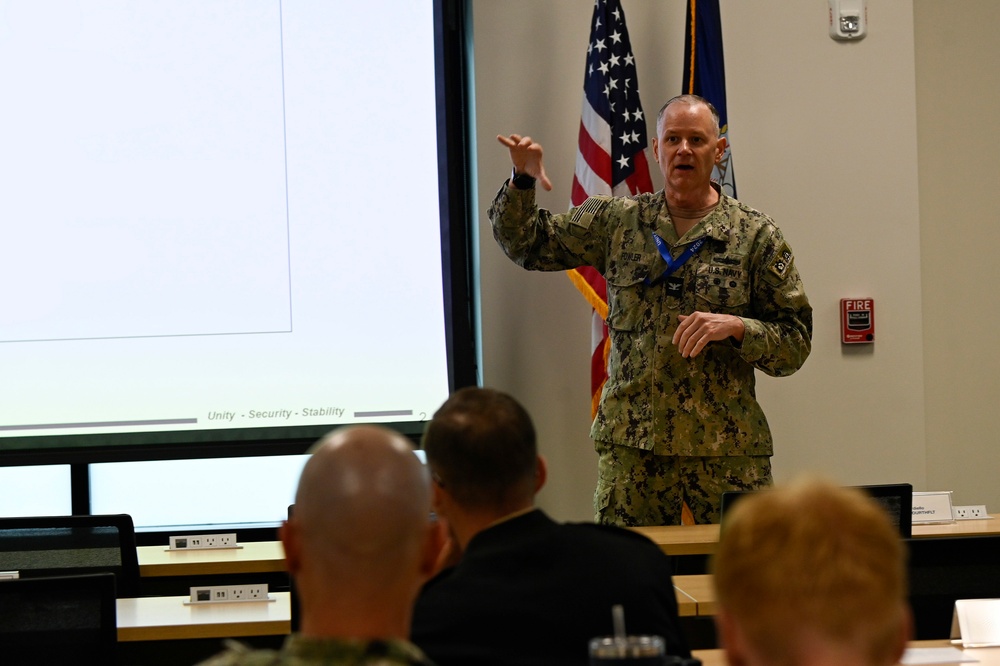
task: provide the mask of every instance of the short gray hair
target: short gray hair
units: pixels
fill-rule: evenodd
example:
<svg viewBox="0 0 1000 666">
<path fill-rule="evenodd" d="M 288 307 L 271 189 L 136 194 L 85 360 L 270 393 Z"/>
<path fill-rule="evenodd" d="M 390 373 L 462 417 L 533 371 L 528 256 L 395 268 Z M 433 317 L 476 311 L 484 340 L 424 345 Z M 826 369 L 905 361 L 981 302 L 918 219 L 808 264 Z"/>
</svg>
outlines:
<svg viewBox="0 0 1000 666">
<path fill-rule="evenodd" d="M 665 102 L 658 112 L 656 125 L 657 131 L 657 137 L 659 137 L 661 124 L 663 116 L 667 107 L 676 102 L 682 102 L 692 106 L 702 104 L 706 106 L 711 113 L 715 125 L 716 136 L 721 136 L 720 117 L 718 110 L 707 100 L 700 96 L 692 94 L 683 94 L 671 98 Z"/>
</svg>

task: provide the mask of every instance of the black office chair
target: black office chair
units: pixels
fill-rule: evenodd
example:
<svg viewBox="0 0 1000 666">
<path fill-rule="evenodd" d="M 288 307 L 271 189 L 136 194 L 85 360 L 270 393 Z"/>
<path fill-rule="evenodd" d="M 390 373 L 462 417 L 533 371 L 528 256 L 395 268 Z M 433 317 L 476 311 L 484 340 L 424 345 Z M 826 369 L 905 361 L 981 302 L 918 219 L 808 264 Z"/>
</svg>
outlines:
<svg viewBox="0 0 1000 666">
<path fill-rule="evenodd" d="M 909 599 L 914 618 L 914 639 L 938 639 L 950 636 L 954 602 L 959 599 L 1000 598 L 1000 536 L 970 536 L 966 537 L 916 538 L 906 540 L 908 550 Z"/>
<path fill-rule="evenodd" d="M 0 518 L 0 571 L 17 571 L 22 579 L 46 576 L 60 576 L 108 572 L 115 573 L 117 594 L 121 598 L 139 596 L 139 570 L 134 527 L 131 517 L 126 514 L 109 515 Z"/>
<path fill-rule="evenodd" d="M 898 529 L 902 538 L 909 539 L 912 535 L 912 509 L 913 489 L 911 484 L 901 483 L 899 484 L 884 484 L 856 486 L 864 491 L 886 510 L 892 522 Z"/>
<path fill-rule="evenodd" d="M 108 665 L 117 663 L 117 634 L 115 576 L 111 572 L 76 576 L 14 579 L 0 581 L 0 661 L 6 666 L 34 666 L 40 664 Z"/>
</svg>

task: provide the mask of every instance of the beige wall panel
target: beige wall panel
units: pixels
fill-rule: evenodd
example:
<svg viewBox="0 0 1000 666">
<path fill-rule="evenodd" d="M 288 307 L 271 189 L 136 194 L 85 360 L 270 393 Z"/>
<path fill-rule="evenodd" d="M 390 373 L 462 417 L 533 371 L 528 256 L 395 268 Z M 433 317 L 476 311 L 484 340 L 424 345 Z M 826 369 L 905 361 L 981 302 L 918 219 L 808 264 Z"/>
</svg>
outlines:
<svg viewBox="0 0 1000 666">
<path fill-rule="evenodd" d="M 730 121 L 740 199 L 773 215 L 792 245 L 815 311 L 814 351 L 802 370 L 790 379 L 761 378 L 758 391 L 776 435 L 775 474 L 779 480 L 801 470 L 820 470 L 846 483 L 912 482 L 919 490 L 925 485 L 920 266 L 912 12 L 909 0 L 868 2 L 869 35 L 857 43 L 836 42 L 828 37 L 826 2 L 723 2 Z M 876 344 L 846 347 L 839 342 L 839 300 L 855 296 L 876 299 Z"/>
<path fill-rule="evenodd" d="M 986 504 L 989 511 L 1000 511 L 1000 448 L 997 444 L 997 414 L 1000 403 L 1000 356 L 994 343 L 1000 324 L 1000 297 L 997 293 L 1000 271 L 995 252 L 1000 243 L 1000 226 L 997 222 L 995 198 L 1000 184 L 1000 168 L 995 145 L 993 125 L 1000 112 L 1000 88 L 996 69 L 1000 59 L 1000 43 L 995 32 L 1000 20 L 1000 4 L 992 0 L 970 0 L 959 3 L 930 0 L 914 1 L 916 57 L 924 309 L 923 320 L 927 411 L 928 483 L 935 488 L 953 490 L 956 504 Z"/>
</svg>

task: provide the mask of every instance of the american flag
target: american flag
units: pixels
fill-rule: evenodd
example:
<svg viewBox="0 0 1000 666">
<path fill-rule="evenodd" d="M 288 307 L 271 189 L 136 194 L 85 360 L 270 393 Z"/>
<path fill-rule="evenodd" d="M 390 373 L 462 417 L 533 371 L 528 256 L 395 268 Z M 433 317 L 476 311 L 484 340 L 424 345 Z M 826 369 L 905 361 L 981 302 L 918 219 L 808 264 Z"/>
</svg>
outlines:
<svg viewBox="0 0 1000 666">
<path fill-rule="evenodd" d="M 587 54 L 577 159 L 571 197 L 572 206 L 581 205 L 590 195 L 605 194 L 624 196 L 653 190 L 648 166 L 646 120 L 640 101 L 636 67 L 620 0 L 595 0 Z M 605 322 L 607 315 L 607 300 L 605 279 L 592 267 L 571 270 L 568 275 L 593 308 L 591 373 L 592 417 L 596 412 L 602 389 L 607 377 L 606 369 L 609 340 Z"/>
</svg>

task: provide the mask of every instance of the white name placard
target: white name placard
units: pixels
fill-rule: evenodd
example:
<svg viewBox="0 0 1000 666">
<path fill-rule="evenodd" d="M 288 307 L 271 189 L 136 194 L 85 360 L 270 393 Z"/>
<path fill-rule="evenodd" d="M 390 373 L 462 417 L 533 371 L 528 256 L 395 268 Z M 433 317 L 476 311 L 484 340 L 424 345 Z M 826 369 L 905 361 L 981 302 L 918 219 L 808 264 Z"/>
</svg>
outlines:
<svg viewBox="0 0 1000 666">
<path fill-rule="evenodd" d="M 912 502 L 912 524 L 947 523 L 955 522 L 952 510 L 952 491 L 938 491 L 936 492 L 914 492 Z"/>
<path fill-rule="evenodd" d="M 956 624 L 963 647 L 984 647 L 1000 645 L 1000 599 L 967 599 L 956 601 L 953 618 L 952 636 L 955 637 Z"/>
</svg>

